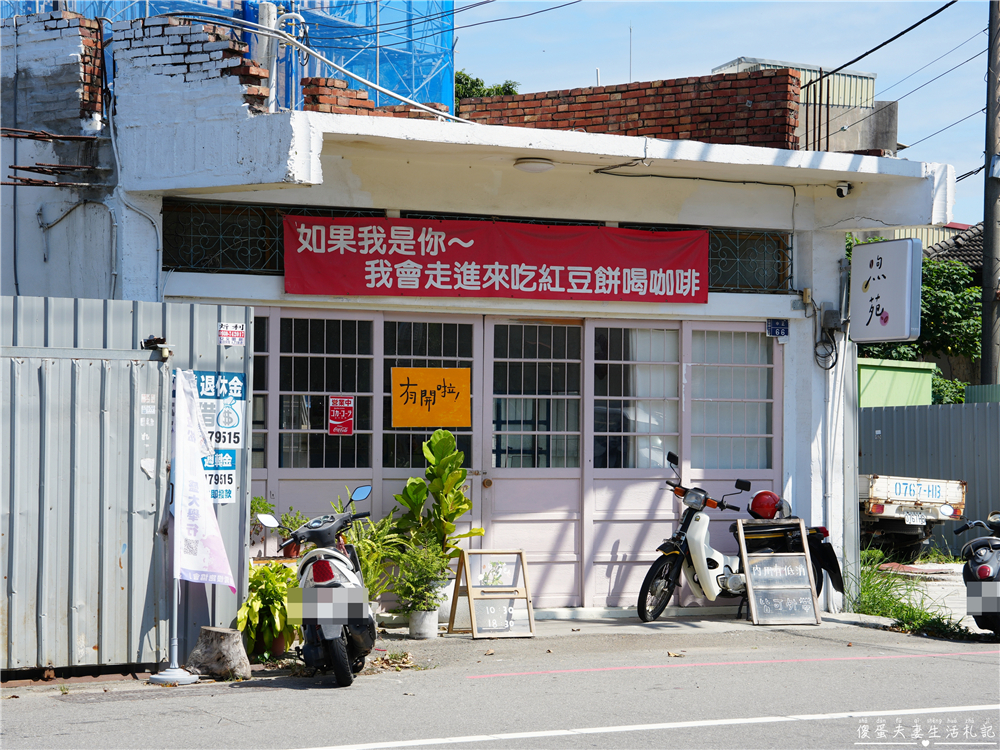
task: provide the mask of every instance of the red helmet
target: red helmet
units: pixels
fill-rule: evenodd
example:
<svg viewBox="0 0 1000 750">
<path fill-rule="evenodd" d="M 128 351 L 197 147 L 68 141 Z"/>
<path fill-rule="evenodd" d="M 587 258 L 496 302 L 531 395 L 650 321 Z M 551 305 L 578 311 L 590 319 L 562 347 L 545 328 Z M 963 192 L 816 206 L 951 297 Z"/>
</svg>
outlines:
<svg viewBox="0 0 1000 750">
<path fill-rule="evenodd" d="M 748 510 L 751 516 L 756 519 L 767 519 L 786 518 L 791 515 L 791 510 L 789 504 L 775 493 L 771 491 L 760 491 L 754 495 Z"/>
</svg>

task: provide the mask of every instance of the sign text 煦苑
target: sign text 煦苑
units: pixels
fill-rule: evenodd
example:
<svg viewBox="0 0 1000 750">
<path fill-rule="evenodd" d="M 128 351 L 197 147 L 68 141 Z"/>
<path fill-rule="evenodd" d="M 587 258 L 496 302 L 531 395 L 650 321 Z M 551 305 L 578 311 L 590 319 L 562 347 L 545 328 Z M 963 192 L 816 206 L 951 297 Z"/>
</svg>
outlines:
<svg viewBox="0 0 1000 750">
<path fill-rule="evenodd" d="M 708 232 L 704 231 L 655 232 L 596 226 L 555 226 L 492 222 L 284 216 L 285 291 L 290 294 L 323 295 L 509 298 L 688 303 L 708 303 Z"/>
<path fill-rule="evenodd" d="M 418 368 L 407 367 L 391 369 L 392 387 L 392 427 L 471 427 L 471 370 L 466 368 Z"/>
</svg>

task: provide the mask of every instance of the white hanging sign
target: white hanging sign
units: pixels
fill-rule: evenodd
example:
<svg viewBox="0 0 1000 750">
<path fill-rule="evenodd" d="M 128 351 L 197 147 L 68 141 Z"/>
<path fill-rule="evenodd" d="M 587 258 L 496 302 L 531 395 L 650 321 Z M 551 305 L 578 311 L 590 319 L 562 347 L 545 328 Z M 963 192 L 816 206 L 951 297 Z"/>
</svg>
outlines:
<svg viewBox="0 0 1000 750">
<path fill-rule="evenodd" d="M 922 251 L 920 239 L 902 239 L 855 245 L 852 253 L 850 299 L 850 338 L 856 343 L 871 343 L 916 340 L 920 334 Z"/>
</svg>

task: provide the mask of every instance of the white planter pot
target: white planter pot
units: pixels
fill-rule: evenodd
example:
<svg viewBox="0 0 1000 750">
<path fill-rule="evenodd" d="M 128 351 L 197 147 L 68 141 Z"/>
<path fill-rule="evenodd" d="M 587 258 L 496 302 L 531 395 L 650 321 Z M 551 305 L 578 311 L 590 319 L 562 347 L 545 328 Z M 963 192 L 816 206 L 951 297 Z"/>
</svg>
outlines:
<svg viewBox="0 0 1000 750">
<path fill-rule="evenodd" d="M 417 611 L 409 613 L 409 637 L 416 639 L 428 639 L 437 637 L 438 633 L 438 610 L 431 611 Z"/>
<path fill-rule="evenodd" d="M 443 601 L 438 610 L 438 622 L 445 625 L 449 622 L 454 592 L 455 586 L 455 579 L 451 579 L 442 583 L 442 589 L 447 598 Z"/>
</svg>

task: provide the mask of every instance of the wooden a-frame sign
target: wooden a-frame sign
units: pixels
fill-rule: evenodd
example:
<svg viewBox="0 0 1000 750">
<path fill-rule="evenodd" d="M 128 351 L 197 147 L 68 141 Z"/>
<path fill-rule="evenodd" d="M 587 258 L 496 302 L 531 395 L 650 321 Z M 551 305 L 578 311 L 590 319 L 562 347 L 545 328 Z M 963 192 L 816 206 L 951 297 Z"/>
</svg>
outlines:
<svg viewBox="0 0 1000 750">
<path fill-rule="evenodd" d="M 462 549 L 459 561 L 447 633 L 471 633 L 474 638 L 532 637 L 535 633 L 533 612 L 527 576 L 526 564 L 523 550 L 468 550 Z M 456 621 L 460 598 L 468 602 L 471 627 L 456 627 Z M 488 566 L 481 566 L 485 572 L 474 584 L 472 558 L 478 560 L 489 559 Z M 513 567 L 508 572 L 506 563 L 496 558 L 513 558 Z"/>
<path fill-rule="evenodd" d="M 806 528 L 802 519 L 754 520 L 737 519 L 739 552 L 746 578 L 746 594 L 750 617 L 754 625 L 809 624 L 821 625 L 821 620 L 813 568 L 808 544 Z M 802 548 L 800 552 L 778 553 L 767 551 L 750 552 L 747 548 L 747 532 L 753 535 L 754 526 L 763 526 L 771 533 L 782 534 L 781 528 L 797 529 Z"/>
</svg>

